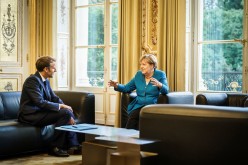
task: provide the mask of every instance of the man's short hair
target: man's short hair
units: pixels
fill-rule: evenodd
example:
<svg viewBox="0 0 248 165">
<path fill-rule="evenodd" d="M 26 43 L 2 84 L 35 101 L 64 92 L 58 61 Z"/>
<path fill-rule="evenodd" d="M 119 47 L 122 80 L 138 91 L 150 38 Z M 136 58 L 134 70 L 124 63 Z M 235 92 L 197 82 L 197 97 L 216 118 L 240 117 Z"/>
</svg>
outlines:
<svg viewBox="0 0 248 165">
<path fill-rule="evenodd" d="M 55 62 L 57 61 L 53 58 L 49 56 L 42 56 L 44 57 L 40 57 L 36 62 L 36 67 L 37 71 L 41 72 L 46 67 L 50 67 L 50 64 L 54 62 Z"/>
</svg>

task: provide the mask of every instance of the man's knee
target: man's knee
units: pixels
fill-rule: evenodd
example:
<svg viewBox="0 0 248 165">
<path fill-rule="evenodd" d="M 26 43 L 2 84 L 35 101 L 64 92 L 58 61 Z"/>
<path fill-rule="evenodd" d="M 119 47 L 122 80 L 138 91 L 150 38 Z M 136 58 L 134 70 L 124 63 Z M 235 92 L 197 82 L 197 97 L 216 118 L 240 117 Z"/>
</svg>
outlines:
<svg viewBox="0 0 248 165">
<path fill-rule="evenodd" d="M 72 113 L 69 109 L 60 109 L 59 112 L 62 117 L 66 117 L 69 121 L 71 118 L 71 117 L 75 116 L 73 115 L 73 111 Z"/>
</svg>

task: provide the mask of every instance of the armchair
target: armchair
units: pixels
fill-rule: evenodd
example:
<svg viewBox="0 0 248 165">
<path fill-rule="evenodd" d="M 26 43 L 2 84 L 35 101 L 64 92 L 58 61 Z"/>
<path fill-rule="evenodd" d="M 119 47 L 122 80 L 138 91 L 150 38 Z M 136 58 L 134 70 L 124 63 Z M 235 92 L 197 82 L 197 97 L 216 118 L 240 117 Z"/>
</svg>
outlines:
<svg viewBox="0 0 248 165">
<path fill-rule="evenodd" d="M 204 93 L 196 96 L 196 104 L 199 105 L 209 105 L 224 106 L 241 107 L 248 107 L 248 94 L 240 93 Z"/>
<path fill-rule="evenodd" d="M 193 94 L 190 92 L 171 92 L 165 95 L 161 94 L 160 93 L 157 104 L 193 104 L 194 102 Z M 137 96 L 136 92 L 131 92 L 133 93 L 122 93 L 121 98 L 120 111 L 121 109 L 120 118 L 120 124 L 121 128 L 124 128 L 126 125 L 128 117 L 127 108 L 129 103 Z"/>
<path fill-rule="evenodd" d="M 140 138 L 145 139 L 154 139 L 158 140 L 157 142 L 149 145 L 145 145 L 141 147 L 142 151 L 159 153 L 155 160 L 152 160 L 152 164 L 161 165 L 173 165 L 177 164 L 204 165 L 223 164 L 227 165 L 240 164 L 248 164 L 248 157 L 247 159 L 248 151 L 247 149 L 248 145 L 248 108 L 235 107 L 219 106 L 193 105 L 173 105 L 166 104 L 162 105 L 150 105 L 142 108 L 140 115 Z M 143 162 L 142 165 L 144 165 L 148 162 Z"/>
</svg>

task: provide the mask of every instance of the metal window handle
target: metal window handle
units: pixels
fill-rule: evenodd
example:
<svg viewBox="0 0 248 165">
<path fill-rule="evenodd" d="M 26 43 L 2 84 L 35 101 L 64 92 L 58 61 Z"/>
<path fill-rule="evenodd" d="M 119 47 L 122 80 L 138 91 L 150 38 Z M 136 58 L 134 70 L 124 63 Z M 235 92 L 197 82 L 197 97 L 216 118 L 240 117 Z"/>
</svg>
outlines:
<svg viewBox="0 0 248 165">
<path fill-rule="evenodd" d="M 216 44 L 231 43 L 238 42 L 242 44 L 244 46 L 247 41 L 246 39 L 233 39 L 231 40 L 217 40 L 205 41 L 201 41 L 197 43 L 200 44 Z"/>
<path fill-rule="evenodd" d="M 239 42 L 244 46 L 247 41 L 246 39 L 234 39 L 234 41 Z"/>
<path fill-rule="evenodd" d="M 98 45 L 97 44 L 97 48 L 100 48 L 104 49 L 105 47 L 106 46 Z"/>
<path fill-rule="evenodd" d="M 246 75 L 248 72 L 248 66 L 245 66 L 244 71 Z"/>
</svg>

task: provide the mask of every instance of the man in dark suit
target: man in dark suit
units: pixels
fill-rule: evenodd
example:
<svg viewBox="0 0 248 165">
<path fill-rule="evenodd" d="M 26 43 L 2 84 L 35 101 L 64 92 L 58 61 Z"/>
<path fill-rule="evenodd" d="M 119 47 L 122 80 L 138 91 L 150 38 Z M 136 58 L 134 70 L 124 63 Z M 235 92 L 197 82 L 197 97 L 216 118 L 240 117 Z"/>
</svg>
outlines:
<svg viewBox="0 0 248 165">
<path fill-rule="evenodd" d="M 47 56 L 39 58 L 36 62 L 36 68 L 37 70 L 35 74 L 28 77 L 24 83 L 23 86 L 20 103 L 20 108 L 18 118 L 19 122 L 30 124 L 35 126 L 42 127 L 53 124 L 57 127 L 57 126 L 66 125 L 70 124 L 71 125 L 75 124 L 73 112 L 72 108 L 69 106 L 64 104 L 62 100 L 57 96 L 55 94 L 52 90 L 49 83 L 48 78 L 52 78 L 56 70 L 55 64 L 56 60 L 54 58 Z M 79 145 L 76 134 L 77 133 L 64 131 L 54 130 L 54 135 L 51 143 L 50 154 L 56 156 L 65 157 L 69 156 L 67 149 L 81 150 L 81 145 Z"/>
</svg>

